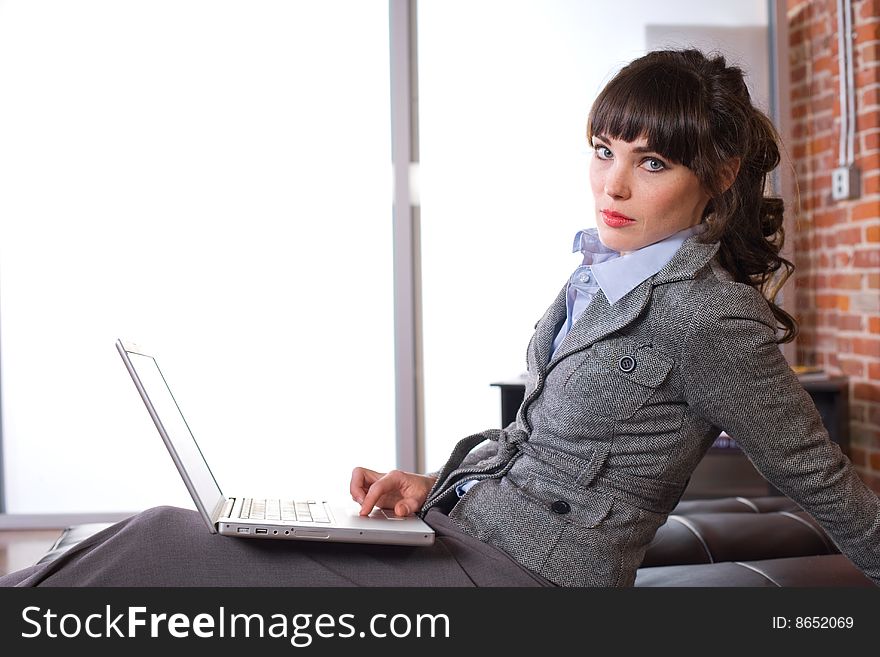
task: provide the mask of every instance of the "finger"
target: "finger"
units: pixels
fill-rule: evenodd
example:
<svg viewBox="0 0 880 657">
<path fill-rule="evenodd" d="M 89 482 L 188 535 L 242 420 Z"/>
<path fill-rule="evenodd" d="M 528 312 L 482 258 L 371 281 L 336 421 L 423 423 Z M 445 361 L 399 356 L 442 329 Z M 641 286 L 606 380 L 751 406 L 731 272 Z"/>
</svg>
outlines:
<svg viewBox="0 0 880 657">
<path fill-rule="evenodd" d="M 364 516 L 369 514 L 377 504 L 380 498 L 387 492 L 393 488 L 393 483 L 386 477 L 382 477 L 373 483 L 369 488 L 364 497 L 359 515 Z"/>
<path fill-rule="evenodd" d="M 350 494 L 353 500 L 360 503 L 363 499 L 363 484 L 365 475 L 364 468 L 356 467 L 352 471 L 350 482 Z"/>
<path fill-rule="evenodd" d="M 352 472 L 350 483 L 350 492 L 352 499 L 358 503 L 362 503 L 370 485 L 382 476 L 380 473 L 361 467 L 355 467 Z"/>
<path fill-rule="evenodd" d="M 394 510 L 395 515 L 401 517 L 410 515 L 418 511 L 416 502 L 411 498 L 406 498 L 408 499 L 402 500 L 395 505 Z"/>
</svg>

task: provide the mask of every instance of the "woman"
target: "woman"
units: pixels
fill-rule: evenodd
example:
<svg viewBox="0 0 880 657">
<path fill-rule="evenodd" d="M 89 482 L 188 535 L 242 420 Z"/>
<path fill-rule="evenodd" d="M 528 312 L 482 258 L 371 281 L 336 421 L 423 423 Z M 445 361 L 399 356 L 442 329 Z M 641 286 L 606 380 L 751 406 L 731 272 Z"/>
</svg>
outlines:
<svg viewBox="0 0 880 657">
<path fill-rule="evenodd" d="M 94 536 L 48 567 L 34 567 L 1 579 L 2 584 L 297 585 L 631 585 L 649 542 L 679 499 L 694 468 L 722 429 L 734 437 L 759 469 L 774 485 L 815 516 L 844 553 L 876 583 L 880 584 L 880 503 L 827 434 L 813 403 L 782 356 L 777 343 L 795 338 L 796 321 L 774 303 L 775 293 L 794 267 L 778 254 L 783 244 L 782 201 L 764 196 L 766 177 L 779 163 L 778 139 L 768 119 L 752 106 L 740 69 L 689 50 L 652 52 L 628 65 L 603 89 L 590 112 L 587 135 L 596 153 L 589 168 L 598 228 L 579 232 L 574 243 L 585 259 L 538 324 L 527 351 L 529 378 L 515 424 L 462 439 L 442 469 L 433 475 L 354 469 L 349 490 L 366 515 L 378 504 L 402 515 L 419 512 L 439 533 L 433 548 L 422 548 L 232 540 L 207 535 L 194 513 L 167 509 L 152 510 Z"/>
</svg>

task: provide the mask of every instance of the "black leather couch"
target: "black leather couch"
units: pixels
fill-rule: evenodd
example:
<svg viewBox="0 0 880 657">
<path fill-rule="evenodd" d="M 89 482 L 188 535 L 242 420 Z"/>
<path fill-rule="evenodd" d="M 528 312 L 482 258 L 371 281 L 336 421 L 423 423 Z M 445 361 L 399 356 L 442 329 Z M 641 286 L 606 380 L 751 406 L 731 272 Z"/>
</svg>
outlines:
<svg viewBox="0 0 880 657">
<path fill-rule="evenodd" d="M 842 555 L 814 520 L 788 498 L 776 496 L 746 498 L 742 497 L 681 501 L 659 531 L 648 549 L 635 581 L 636 587 L 870 587 L 874 584 Z M 105 523 L 90 523 L 67 528 L 40 562 L 51 561 L 77 543 L 109 525 Z"/>
<path fill-rule="evenodd" d="M 841 554 L 813 518 L 785 496 L 747 497 L 681 501 L 655 536 L 637 573 L 635 585 L 639 587 L 714 587 L 735 586 L 758 587 L 870 587 L 874 584 Z"/>
</svg>

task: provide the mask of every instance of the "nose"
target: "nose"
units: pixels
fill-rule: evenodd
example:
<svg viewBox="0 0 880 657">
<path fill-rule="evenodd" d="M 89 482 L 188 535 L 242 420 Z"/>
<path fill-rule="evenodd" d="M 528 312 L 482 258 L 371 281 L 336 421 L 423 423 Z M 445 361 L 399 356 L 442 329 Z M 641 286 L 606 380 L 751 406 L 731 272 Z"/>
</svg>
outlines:
<svg viewBox="0 0 880 657">
<path fill-rule="evenodd" d="M 628 167 L 619 161 L 615 161 L 612 166 L 607 169 L 604 181 L 603 190 L 605 194 L 614 199 L 625 199 L 629 197 L 631 192 Z"/>
</svg>

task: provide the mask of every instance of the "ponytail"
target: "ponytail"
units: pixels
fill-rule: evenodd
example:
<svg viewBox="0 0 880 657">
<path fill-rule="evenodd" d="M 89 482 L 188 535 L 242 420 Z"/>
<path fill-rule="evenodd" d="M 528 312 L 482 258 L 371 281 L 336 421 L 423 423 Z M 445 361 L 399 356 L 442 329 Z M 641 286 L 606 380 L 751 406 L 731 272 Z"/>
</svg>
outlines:
<svg viewBox="0 0 880 657">
<path fill-rule="evenodd" d="M 751 285 L 760 291 L 767 301 L 782 331 L 778 342 L 785 343 L 794 340 L 798 333 L 797 320 L 775 303 L 778 293 L 794 271 L 794 264 L 780 255 L 785 240 L 784 221 L 784 202 L 780 197 L 764 195 L 769 175 L 778 165 L 780 160 L 778 134 L 769 119 L 749 104 L 750 116 L 748 136 L 745 140 L 747 148 L 743 149 L 739 171 L 732 185 L 709 203 L 704 221 L 708 226 L 701 239 L 707 242 L 720 241 L 718 257 L 723 267 L 731 273 L 736 281 Z"/>
</svg>

